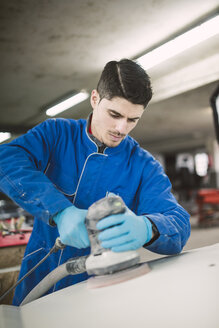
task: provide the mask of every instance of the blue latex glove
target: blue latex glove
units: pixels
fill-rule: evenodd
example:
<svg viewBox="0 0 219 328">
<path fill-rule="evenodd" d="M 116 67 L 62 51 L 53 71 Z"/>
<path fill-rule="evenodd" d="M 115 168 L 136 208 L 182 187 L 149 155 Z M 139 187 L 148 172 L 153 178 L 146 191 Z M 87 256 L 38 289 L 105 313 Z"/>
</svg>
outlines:
<svg viewBox="0 0 219 328">
<path fill-rule="evenodd" d="M 57 225 L 60 236 L 61 241 L 63 244 L 75 247 L 79 249 L 89 247 L 90 243 L 87 230 L 85 224 L 85 218 L 88 210 L 79 209 L 74 206 L 70 206 L 56 214 L 53 218 L 54 221 Z"/>
<path fill-rule="evenodd" d="M 126 212 L 121 214 L 112 215 L 105 218 L 101 220 L 97 223 L 97 228 L 100 230 L 107 229 L 101 232 L 100 232 L 98 237 L 101 242 L 102 247 L 106 248 L 110 248 L 113 252 L 120 252 L 125 251 L 134 250 L 139 248 L 151 240 L 152 236 L 152 225 L 150 221 L 146 217 L 142 216 L 137 216 L 131 211 L 127 208 Z"/>
</svg>

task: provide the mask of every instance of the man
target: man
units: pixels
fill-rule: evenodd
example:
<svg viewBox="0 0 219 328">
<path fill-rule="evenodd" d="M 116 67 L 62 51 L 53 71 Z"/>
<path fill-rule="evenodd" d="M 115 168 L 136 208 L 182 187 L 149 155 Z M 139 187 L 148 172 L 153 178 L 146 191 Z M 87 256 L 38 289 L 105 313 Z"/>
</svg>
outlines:
<svg viewBox="0 0 219 328">
<path fill-rule="evenodd" d="M 33 231 L 22 262 L 20 278 L 45 256 L 59 235 L 63 243 L 68 245 L 64 250 L 52 255 L 16 288 L 14 304 L 18 305 L 29 291 L 49 272 L 72 257 L 89 254 L 89 241 L 85 223 L 85 219 L 88 207 L 96 201 L 104 197 L 110 192 L 121 196 L 129 210 L 125 213 L 110 216 L 101 220 L 98 224 L 98 229 L 103 230 L 99 235 L 103 247 L 119 252 L 137 249 L 142 246 L 151 251 L 163 254 L 176 254 L 182 250 L 190 234 L 189 215 L 176 201 L 171 192 L 171 185 L 160 164 L 132 138 L 127 134 L 136 126 L 152 96 L 150 80 L 145 71 L 133 61 L 125 59 L 118 62 L 114 61 L 108 62 L 102 73 L 96 90 L 91 92 L 91 105 L 93 110 L 88 120 L 50 119 L 35 127 L 26 134 L 8 144 L 0 146 L 0 188 L 19 205 L 35 216 Z M 57 290 L 88 278 L 86 273 L 75 276 L 70 276 L 60 281 L 49 292 Z"/>
</svg>

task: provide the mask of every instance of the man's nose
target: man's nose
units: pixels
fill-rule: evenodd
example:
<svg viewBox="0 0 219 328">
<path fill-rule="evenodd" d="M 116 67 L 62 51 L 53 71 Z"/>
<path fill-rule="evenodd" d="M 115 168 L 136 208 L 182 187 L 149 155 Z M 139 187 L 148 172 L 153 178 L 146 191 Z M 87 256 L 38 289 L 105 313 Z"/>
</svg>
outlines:
<svg viewBox="0 0 219 328">
<path fill-rule="evenodd" d="M 122 134 L 126 135 L 127 133 L 128 128 L 128 124 L 126 120 L 118 120 L 116 126 L 116 130 L 121 134 Z"/>
</svg>

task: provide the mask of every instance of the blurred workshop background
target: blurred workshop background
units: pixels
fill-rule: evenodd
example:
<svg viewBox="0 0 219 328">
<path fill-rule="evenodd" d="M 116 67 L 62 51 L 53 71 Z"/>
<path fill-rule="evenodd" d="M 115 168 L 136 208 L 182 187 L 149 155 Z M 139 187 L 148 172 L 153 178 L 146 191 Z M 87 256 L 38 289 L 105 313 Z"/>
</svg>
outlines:
<svg viewBox="0 0 219 328">
<path fill-rule="evenodd" d="M 134 1 L 116 0 L 65 0 L 37 0 L 0 0 L 0 64 L 1 68 L 0 81 L 0 143 L 8 142 L 50 117 L 79 118 L 87 118 L 91 110 L 88 94 L 95 88 L 102 68 L 108 61 L 126 58 L 137 60 L 146 70 L 151 78 L 154 94 L 151 102 L 139 123 L 131 135 L 139 142 L 142 147 L 150 151 L 162 164 L 172 183 L 174 196 L 191 215 L 192 234 L 184 250 L 210 245 L 219 242 L 219 111 L 218 89 L 219 67 L 219 32 L 218 0 L 138 0 Z M 4 194 L 0 192 L 0 286 L 1 294 L 16 281 L 24 251 L 31 233 L 33 217 L 15 204 Z M 68 99 L 72 101 L 68 108 L 55 106 Z M 4 300 L 4 304 L 11 304 L 12 293 Z M 150 260 L 160 255 L 150 253 Z"/>
</svg>

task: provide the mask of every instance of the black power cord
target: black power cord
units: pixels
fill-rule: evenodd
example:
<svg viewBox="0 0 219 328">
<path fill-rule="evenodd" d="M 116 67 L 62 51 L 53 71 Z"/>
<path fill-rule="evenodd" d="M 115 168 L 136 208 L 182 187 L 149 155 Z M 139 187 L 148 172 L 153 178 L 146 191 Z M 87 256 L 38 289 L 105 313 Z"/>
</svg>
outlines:
<svg viewBox="0 0 219 328">
<path fill-rule="evenodd" d="M 61 241 L 59 237 L 58 237 L 55 242 L 54 246 L 50 249 L 49 253 L 42 259 L 30 270 L 19 280 L 2 295 L 0 297 L 0 302 L 4 299 L 6 295 L 7 295 L 15 288 L 26 278 L 41 264 L 53 253 L 59 251 L 57 250 L 64 249 L 65 247 L 65 246 Z"/>
</svg>

